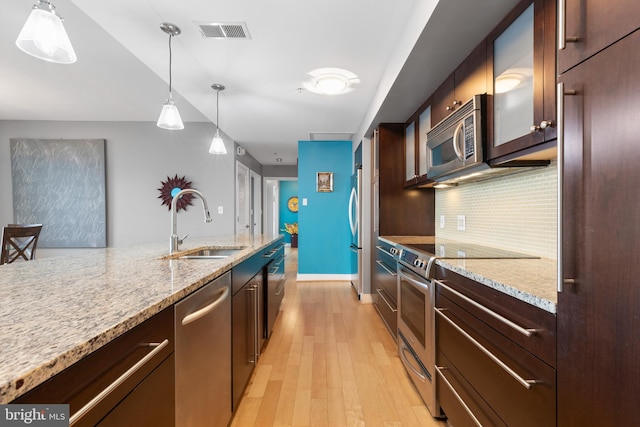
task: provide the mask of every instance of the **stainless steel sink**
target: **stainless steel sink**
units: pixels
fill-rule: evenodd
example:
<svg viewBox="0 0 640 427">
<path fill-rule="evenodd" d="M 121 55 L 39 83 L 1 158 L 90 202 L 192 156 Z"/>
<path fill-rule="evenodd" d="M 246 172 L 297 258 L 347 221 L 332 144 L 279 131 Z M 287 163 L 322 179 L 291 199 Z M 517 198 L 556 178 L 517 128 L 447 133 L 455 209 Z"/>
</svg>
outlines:
<svg viewBox="0 0 640 427">
<path fill-rule="evenodd" d="M 223 259 L 235 254 L 246 248 L 243 246 L 241 247 L 222 247 L 224 248 L 212 247 L 204 248 L 189 252 L 184 255 L 180 256 L 179 259 Z"/>
</svg>

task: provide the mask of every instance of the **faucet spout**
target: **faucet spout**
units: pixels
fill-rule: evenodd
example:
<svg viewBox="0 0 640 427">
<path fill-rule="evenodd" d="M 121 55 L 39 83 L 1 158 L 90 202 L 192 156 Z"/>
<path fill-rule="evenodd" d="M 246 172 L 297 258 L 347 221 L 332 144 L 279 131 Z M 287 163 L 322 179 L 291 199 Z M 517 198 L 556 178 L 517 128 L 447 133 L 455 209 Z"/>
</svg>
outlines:
<svg viewBox="0 0 640 427">
<path fill-rule="evenodd" d="M 171 229 L 169 253 L 171 255 L 178 250 L 179 245 L 183 241 L 178 237 L 177 230 L 177 201 L 185 194 L 191 193 L 197 196 L 201 199 L 206 223 L 212 222 L 212 220 L 206 199 L 200 191 L 193 189 L 183 189 L 172 198 L 171 205 Z"/>
</svg>

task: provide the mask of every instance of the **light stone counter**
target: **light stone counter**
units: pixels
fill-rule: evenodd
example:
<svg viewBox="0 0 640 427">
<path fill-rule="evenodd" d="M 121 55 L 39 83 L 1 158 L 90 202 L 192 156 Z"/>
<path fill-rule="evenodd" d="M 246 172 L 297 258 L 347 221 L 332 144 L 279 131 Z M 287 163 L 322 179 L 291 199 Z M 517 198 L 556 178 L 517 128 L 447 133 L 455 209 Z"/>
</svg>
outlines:
<svg viewBox="0 0 640 427">
<path fill-rule="evenodd" d="M 150 317 L 183 298 L 275 241 L 279 236 L 261 236 L 253 237 L 235 236 L 189 239 L 180 247 L 181 253 L 202 246 L 247 247 L 227 258 L 216 260 L 173 260 L 162 258 L 168 256 L 168 243 L 150 244 L 127 248 L 87 249 L 85 254 L 68 257 L 52 258 L 0 266 L 0 403 L 8 403 Z"/>
<path fill-rule="evenodd" d="M 552 313 L 556 314 L 557 296 L 557 265 L 556 260 L 543 258 L 535 259 L 437 259 L 437 264 L 454 272 Z M 408 244 L 435 243 L 436 239 L 432 236 L 381 236 L 380 238 L 392 244 Z M 445 240 L 437 240 L 445 242 L 452 242 Z"/>
</svg>

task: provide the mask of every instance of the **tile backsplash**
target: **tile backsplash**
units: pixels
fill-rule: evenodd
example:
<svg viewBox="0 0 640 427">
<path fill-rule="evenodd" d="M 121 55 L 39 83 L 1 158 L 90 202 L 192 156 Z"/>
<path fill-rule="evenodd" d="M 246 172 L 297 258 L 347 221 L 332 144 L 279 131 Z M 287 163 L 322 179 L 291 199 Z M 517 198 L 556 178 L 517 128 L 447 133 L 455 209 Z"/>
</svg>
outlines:
<svg viewBox="0 0 640 427">
<path fill-rule="evenodd" d="M 496 177 L 480 182 L 464 184 L 457 187 L 436 190 L 436 236 L 511 250 L 552 259 L 557 259 L 557 164 L 554 160 L 548 167 L 538 168 L 510 175 Z M 458 231 L 459 215 L 464 216 L 464 231 Z M 442 215 L 444 215 L 444 228 L 440 228 Z"/>
</svg>

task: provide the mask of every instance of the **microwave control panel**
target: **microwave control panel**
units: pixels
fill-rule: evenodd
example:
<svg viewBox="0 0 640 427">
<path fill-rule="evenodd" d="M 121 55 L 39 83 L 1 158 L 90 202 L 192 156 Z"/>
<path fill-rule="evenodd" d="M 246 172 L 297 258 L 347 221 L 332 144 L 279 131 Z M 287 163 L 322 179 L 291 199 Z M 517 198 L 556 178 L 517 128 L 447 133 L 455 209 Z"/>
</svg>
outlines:
<svg viewBox="0 0 640 427">
<path fill-rule="evenodd" d="M 464 119 L 464 134 L 465 160 L 471 157 L 475 154 L 475 150 L 474 131 L 475 133 L 474 124 L 474 115 L 472 114 Z"/>
</svg>

